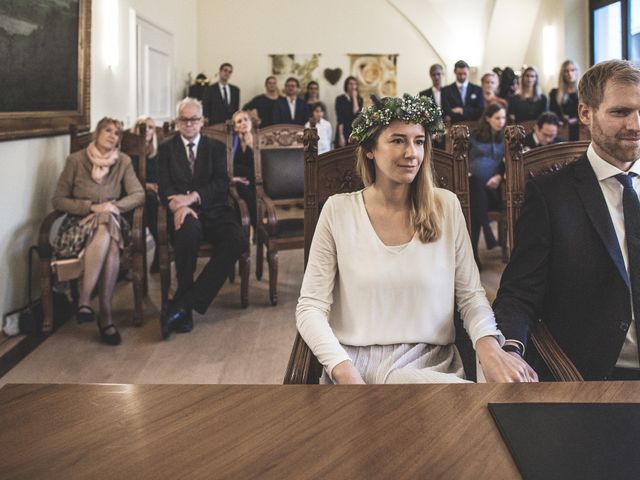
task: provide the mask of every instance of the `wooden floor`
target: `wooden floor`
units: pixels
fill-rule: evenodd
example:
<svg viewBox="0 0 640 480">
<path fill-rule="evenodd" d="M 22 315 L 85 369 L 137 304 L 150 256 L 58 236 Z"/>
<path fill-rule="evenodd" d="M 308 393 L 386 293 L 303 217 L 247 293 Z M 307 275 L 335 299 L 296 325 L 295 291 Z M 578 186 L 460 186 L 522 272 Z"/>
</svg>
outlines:
<svg viewBox="0 0 640 480">
<path fill-rule="evenodd" d="M 161 341 L 158 318 L 159 313 L 159 276 L 150 276 L 150 294 L 145 306 L 145 324 L 140 328 L 133 327 L 130 320 L 132 313 L 132 287 L 130 282 L 123 281 L 118 285 L 114 302 L 116 321 L 124 341 L 117 348 L 100 343 L 96 326 L 92 324 L 77 325 L 73 319 L 64 325 L 0 380 L 0 385 L 7 383 L 173 383 L 202 384 L 217 383 L 234 384 L 245 383 L 256 384 L 281 383 L 295 334 L 295 309 L 303 273 L 303 251 L 281 251 L 278 292 L 279 304 L 275 307 L 270 306 L 268 292 L 268 268 L 262 281 L 256 281 L 253 264 L 250 286 L 250 305 L 246 310 L 240 307 L 238 278 L 235 284 L 226 283 L 204 317 L 194 313 L 194 330 L 187 334 L 173 334 L 169 341 Z M 488 252 L 481 250 L 481 258 L 484 266 L 481 276 L 490 301 L 494 298 L 504 265 L 500 262 L 500 252 L 498 248 Z"/>
</svg>

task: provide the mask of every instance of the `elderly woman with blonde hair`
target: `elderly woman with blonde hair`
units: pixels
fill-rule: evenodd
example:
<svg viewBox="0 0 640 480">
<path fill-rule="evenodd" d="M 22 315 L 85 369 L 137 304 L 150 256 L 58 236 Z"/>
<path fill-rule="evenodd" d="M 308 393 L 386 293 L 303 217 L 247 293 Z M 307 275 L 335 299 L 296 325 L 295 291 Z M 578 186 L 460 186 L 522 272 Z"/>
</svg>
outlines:
<svg viewBox="0 0 640 480">
<path fill-rule="evenodd" d="M 91 293 L 99 282 L 99 296 L 100 312 L 97 323 L 101 339 L 105 344 L 116 345 L 122 341 L 112 317 L 112 299 L 120 264 L 120 253 L 130 239 L 130 228 L 121 214 L 144 204 L 144 191 L 137 178 L 130 158 L 119 150 L 122 128 L 121 121 L 106 117 L 98 121 L 93 140 L 87 148 L 70 155 L 60 176 L 53 199 L 53 208 L 67 213 L 54 242 L 55 258 L 74 258 L 84 252 L 84 271 L 77 315 L 78 322 L 93 321 L 96 316 L 90 305 Z"/>
</svg>

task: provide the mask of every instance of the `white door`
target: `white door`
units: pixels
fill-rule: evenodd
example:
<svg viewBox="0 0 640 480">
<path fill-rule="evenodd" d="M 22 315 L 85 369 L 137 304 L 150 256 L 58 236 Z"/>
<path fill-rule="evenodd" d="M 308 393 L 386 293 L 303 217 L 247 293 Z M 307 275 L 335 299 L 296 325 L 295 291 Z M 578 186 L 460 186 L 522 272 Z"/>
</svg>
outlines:
<svg viewBox="0 0 640 480">
<path fill-rule="evenodd" d="M 150 115 L 158 125 L 173 118 L 173 103 L 172 99 L 173 85 L 172 67 L 173 63 L 173 35 L 142 19 L 138 16 L 136 20 L 137 40 L 137 71 L 138 103 L 137 107 L 138 115 Z"/>
</svg>

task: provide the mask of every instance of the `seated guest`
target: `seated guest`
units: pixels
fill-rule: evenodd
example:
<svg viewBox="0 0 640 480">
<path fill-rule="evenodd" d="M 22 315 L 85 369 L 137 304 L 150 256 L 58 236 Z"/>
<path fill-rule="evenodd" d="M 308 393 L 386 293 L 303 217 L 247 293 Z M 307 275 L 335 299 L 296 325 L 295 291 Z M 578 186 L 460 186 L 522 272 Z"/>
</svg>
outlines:
<svg viewBox="0 0 640 480">
<path fill-rule="evenodd" d="M 219 80 L 207 88 L 204 93 L 202 101 L 205 116 L 208 120 L 208 124 L 211 125 L 224 122 L 230 119 L 233 113 L 239 109 L 239 104 L 240 92 L 239 88 L 229 83 L 229 79 L 233 71 L 233 66 L 229 63 L 222 63 L 219 69 Z"/>
<path fill-rule="evenodd" d="M 538 80 L 538 73 L 534 67 L 527 67 L 522 74 L 520 89 L 519 93 L 509 98 L 508 103 L 508 116 L 516 123 L 537 119 L 541 113 L 547 111 L 547 97 L 541 93 Z"/>
<path fill-rule="evenodd" d="M 566 60 L 561 66 L 559 75 L 558 88 L 552 89 L 549 95 L 550 106 L 550 110 L 556 114 L 563 123 L 565 122 L 569 124 L 569 141 L 575 141 L 579 139 L 578 102 L 578 81 L 580 74 L 579 66 L 573 60 Z"/>
<path fill-rule="evenodd" d="M 318 154 L 322 154 L 331 150 L 332 148 L 332 125 L 324 118 L 325 112 L 325 106 L 321 103 L 317 103 L 312 108 L 312 118 L 315 122 L 315 124 L 319 138 L 318 143 Z M 310 127 L 310 122 L 306 122 L 305 127 L 306 128 Z"/>
<path fill-rule="evenodd" d="M 514 357 L 533 347 L 527 343 L 531 326 L 541 318 L 559 345 L 586 380 L 640 380 L 637 317 L 640 310 L 640 257 L 637 192 L 640 185 L 640 127 L 637 122 L 640 112 L 640 70 L 628 61 L 612 60 L 596 64 L 585 72 L 579 83 L 579 119 L 591 129 L 591 143 L 582 157 L 558 171 L 533 177 L 527 182 L 523 208 L 517 223 L 515 243 L 510 261 L 503 275 L 494 305 L 497 320 Z M 529 360 L 542 379 L 551 379 L 551 374 L 534 351 Z M 518 375 L 511 380 L 523 380 Z"/>
<path fill-rule="evenodd" d="M 53 201 L 53 208 L 67 213 L 53 243 L 55 258 L 77 258 L 83 250 L 84 269 L 77 316 L 78 323 L 96 321 L 95 314 L 91 307 L 91 294 L 99 281 L 99 300 L 100 310 L 97 324 L 101 340 L 108 345 L 119 345 L 122 337 L 113 323 L 112 310 L 112 301 L 115 284 L 119 273 L 121 251 L 131 239 L 131 228 L 121 214 L 142 205 L 144 201 L 144 191 L 138 180 L 129 157 L 119 151 L 122 122 L 106 117 L 98 121 L 93 140 L 86 149 L 71 154 L 67 159 L 64 169 L 59 178 Z"/>
<path fill-rule="evenodd" d="M 241 110 L 235 113 L 232 118 L 234 133 L 232 145 L 233 165 L 233 181 L 237 191 L 240 196 L 246 203 L 249 210 L 252 225 L 255 232 L 256 224 L 256 192 L 255 181 L 253 148 L 254 140 L 252 130 L 252 121 L 250 112 Z"/>
<path fill-rule="evenodd" d="M 444 70 L 441 64 L 432 64 L 429 70 L 429 75 L 433 86 L 420 92 L 419 91 L 419 96 L 424 96 L 432 98 L 437 105 L 441 107 L 441 92 L 443 87 L 444 75 Z"/>
<path fill-rule="evenodd" d="M 506 123 L 506 112 L 504 108 L 495 102 L 487 107 L 480 120 L 478 129 L 470 138 L 469 165 L 470 174 L 469 181 L 470 192 L 471 224 L 472 228 L 471 237 L 474 257 L 479 267 L 478 245 L 480 230 L 483 231 L 487 249 L 491 249 L 498 245 L 493 233 L 489 222 L 488 211 L 501 209 L 501 198 L 498 190 L 505 170 L 503 137 Z"/>
<path fill-rule="evenodd" d="M 259 121 L 259 126 L 262 128 L 273 124 L 273 111 L 275 102 L 280 97 L 276 76 L 268 76 L 265 81 L 265 93 L 255 97 L 249 102 L 243 106 L 242 110 L 249 111 L 255 111 Z"/>
<path fill-rule="evenodd" d="M 157 273 L 159 269 L 158 256 L 159 258 L 157 222 L 157 212 L 159 203 L 158 190 L 157 155 L 158 144 L 157 140 L 155 122 L 150 116 L 144 115 L 137 118 L 132 131 L 139 136 L 143 125 L 145 126 L 146 149 L 145 195 L 145 214 L 146 224 L 156 244 L 153 260 L 150 269 L 150 273 Z M 139 160 L 137 156 L 131 158 L 135 170 L 138 171 L 138 164 Z"/>
<path fill-rule="evenodd" d="M 532 132 L 526 135 L 523 142 L 525 149 L 529 150 L 537 147 L 561 142 L 564 140 L 557 136 L 559 124 L 560 124 L 559 120 L 555 113 L 551 112 L 544 112 L 539 116 Z"/>
<path fill-rule="evenodd" d="M 205 90 L 209 87 L 209 80 L 204 73 L 199 73 L 196 78 L 195 83 L 189 86 L 189 97 L 198 99 L 202 101 L 204 94 Z"/>
<path fill-rule="evenodd" d="M 320 103 L 325 111 L 325 120 L 326 118 L 326 105 L 320 101 L 319 94 L 319 83 L 315 81 L 311 81 L 307 84 L 307 88 L 304 97 L 305 102 L 307 102 L 308 109 L 311 116 L 312 112 L 316 104 Z"/>
<path fill-rule="evenodd" d="M 347 145 L 350 136 L 353 121 L 362 109 L 363 103 L 363 99 L 358 93 L 358 82 L 356 78 L 352 76 L 348 76 L 345 80 L 343 86 L 344 93 L 335 98 L 335 106 L 337 121 L 335 141 L 336 147 L 339 146 L 341 147 Z"/>
<path fill-rule="evenodd" d="M 484 96 L 480 86 L 470 83 L 468 79 L 469 71 L 469 66 L 465 61 L 461 60 L 454 65 L 454 71 L 456 78 L 455 82 L 443 88 L 442 93 L 442 109 L 446 119 L 454 123 L 477 120 L 481 117 L 484 107 Z"/>
<path fill-rule="evenodd" d="M 225 145 L 200 134 L 203 123 L 202 104 L 197 100 L 186 97 L 177 104 L 176 124 L 179 134 L 160 145 L 158 162 L 160 199 L 170 210 L 174 228 L 173 243 L 178 287 L 175 295 L 166 312 L 161 313 L 161 333 L 163 338 L 168 338 L 172 331 L 189 332 L 193 329 L 192 309 L 203 315 L 228 276 L 234 264 L 247 249 L 248 241 L 232 207 L 228 203 L 228 183 Z M 203 239 L 213 244 L 215 252 L 196 280 L 193 279 L 200 244 Z"/>
<path fill-rule="evenodd" d="M 309 111 L 306 102 L 298 97 L 298 93 L 300 85 L 298 79 L 291 77 L 285 81 L 285 97 L 281 97 L 276 100 L 273 111 L 273 124 L 294 124 L 303 125 L 309 120 Z"/>
<path fill-rule="evenodd" d="M 331 196 L 324 205 L 315 231 L 296 311 L 297 329 L 325 369 L 326 378 L 336 383 L 396 383 L 463 382 L 464 374 L 460 356 L 455 346 L 454 303 L 459 304 L 464 324 L 474 344 L 486 377 L 490 380 L 501 380 L 509 365 L 522 363 L 501 350 L 502 336 L 497 328 L 474 263 L 464 217 L 458 199 L 453 193 L 435 187 L 432 175 L 430 136 L 443 128 L 439 109 L 430 99 L 407 96 L 403 98 L 375 100 L 353 123 L 352 138 L 357 144 L 357 166 L 366 186 L 364 190 Z"/>
<path fill-rule="evenodd" d="M 490 72 L 483 75 L 481 79 L 482 90 L 484 97 L 485 107 L 495 103 L 499 104 L 502 108 L 506 109 L 508 102 L 504 99 L 500 97 L 496 94 L 499 85 L 497 73 Z"/>
</svg>

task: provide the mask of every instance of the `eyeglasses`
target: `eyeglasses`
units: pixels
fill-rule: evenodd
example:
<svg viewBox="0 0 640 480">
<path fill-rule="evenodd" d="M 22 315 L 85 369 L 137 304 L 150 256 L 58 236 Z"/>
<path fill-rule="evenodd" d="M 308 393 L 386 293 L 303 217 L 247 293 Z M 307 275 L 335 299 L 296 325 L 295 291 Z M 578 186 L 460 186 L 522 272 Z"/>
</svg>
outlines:
<svg viewBox="0 0 640 480">
<path fill-rule="evenodd" d="M 180 123 L 189 124 L 194 124 L 202 120 L 202 117 L 193 117 L 187 118 L 183 117 L 179 117 L 178 120 Z"/>
</svg>

